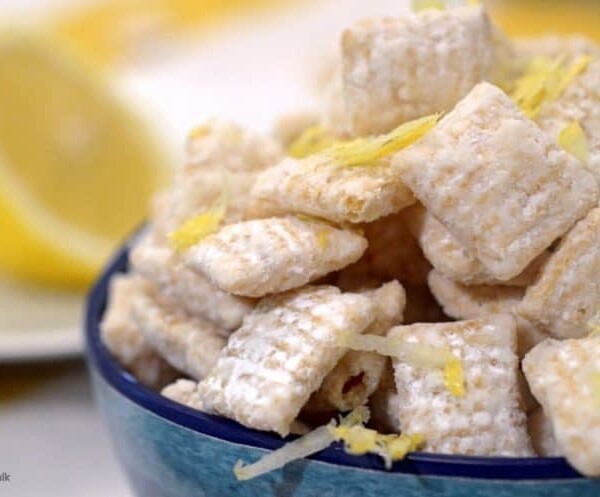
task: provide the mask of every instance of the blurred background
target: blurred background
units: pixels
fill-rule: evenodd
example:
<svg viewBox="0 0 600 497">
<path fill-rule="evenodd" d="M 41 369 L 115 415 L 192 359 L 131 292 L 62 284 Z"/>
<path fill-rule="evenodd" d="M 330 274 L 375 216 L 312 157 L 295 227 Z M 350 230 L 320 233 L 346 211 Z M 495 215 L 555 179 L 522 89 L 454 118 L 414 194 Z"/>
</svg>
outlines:
<svg viewBox="0 0 600 497">
<path fill-rule="evenodd" d="M 173 169 L 183 160 L 183 146 L 188 130 L 213 116 L 230 119 L 257 130 L 268 131 L 277 116 L 288 111 L 309 110 L 315 106 L 336 52 L 338 36 L 344 25 L 364 15 L 395 15 L 409 10 L 409 0 L 75 0 L 0 0 L 2 31 L 0 35 L 0 471 L 11 474 L 11 484 L 0 483 L 0 496 L 130 496 L 92 403 L 82 360 L 80 324 L 84 294 L 119 242 L 144 219 L 150 195 L 168 183 Z M 600 0 L 489 0 L 488 4 L 496 22 L 513 36 L 579 32 L 600 41 Z"/>
</svg>

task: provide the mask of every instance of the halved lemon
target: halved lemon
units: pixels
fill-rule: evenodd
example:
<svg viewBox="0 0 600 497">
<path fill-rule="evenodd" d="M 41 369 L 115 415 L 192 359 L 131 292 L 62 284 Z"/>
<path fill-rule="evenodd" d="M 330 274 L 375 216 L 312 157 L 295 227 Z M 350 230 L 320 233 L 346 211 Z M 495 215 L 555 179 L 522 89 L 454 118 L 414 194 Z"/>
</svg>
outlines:
<svg viewBox="0 0 600 497">
<path fill-rule="evenodd" d="M 163 152 L 141 122 L 126 109 L 99 78 L 46 40 L 23 35 L 9 34 L 0 38 L 0 271 L 33 282 L 71 287 L 82 287 L 88 285 L 117 242 L 144 218 L 150 195 L 166 182 L 170 168 Z"/>
</svg>

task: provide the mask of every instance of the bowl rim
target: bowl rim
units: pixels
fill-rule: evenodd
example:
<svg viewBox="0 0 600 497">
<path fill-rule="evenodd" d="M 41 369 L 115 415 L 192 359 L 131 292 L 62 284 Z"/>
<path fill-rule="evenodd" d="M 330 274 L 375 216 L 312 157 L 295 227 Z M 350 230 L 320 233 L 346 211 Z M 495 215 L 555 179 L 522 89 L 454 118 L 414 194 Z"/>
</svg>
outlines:
<svg viewBox="0 0 600 497">
<path fill-rule="evenodd" d="M 135 404 L 170 422 L 198 433 L 229 442 L 265 450 L 274 450 L 295 437 L 280 438 L 276 434 L 249 429 L 232 420 L 201 412 L 177 403 L 142 385 L 116 362 L 101 341 L 99 325 L 106 306 L 109 281 L 113 275 L 126 272 L 128 268 L 128 255 L 132 243 L 125 243 L 106 267 L 88 295 L 85 312 L 85 333 L 86 355 L 90 370 L 98 373 L 107 384 Z M 429 476 L 454 477 L 494 480 L 581 480 L 585 478 L 571 467 L 564 458 L 529 457 L 525 458 L 460 456 L 419 452 L 409 454 L 404 460 L 395 462 L 391 470 L 386 470 L 380 458 L 373 455 L 356 456 L 347 454 L 338 442 L 328 448 L 308 458 L 336 465 L 375 471 Z"/>
</svg>

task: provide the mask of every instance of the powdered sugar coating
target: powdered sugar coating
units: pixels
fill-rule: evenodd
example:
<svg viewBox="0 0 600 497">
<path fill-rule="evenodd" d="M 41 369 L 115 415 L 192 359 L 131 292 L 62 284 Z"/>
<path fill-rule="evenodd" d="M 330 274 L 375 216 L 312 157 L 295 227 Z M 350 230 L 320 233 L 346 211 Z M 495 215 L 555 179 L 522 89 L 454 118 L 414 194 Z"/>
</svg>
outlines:
<svg viewBox="0 0 600 497">
<path fill-rule="evenodd" d="M 229 225 L 187 250 L 183 255 L 187 266 L 202 273 L 212 282 L 224 291 L 240 296 L 257 297 L 296 288 L 358 260 L 365 250 L 368 242 L 354 231 L 338 229 L 322 222 L 298 219 L 294 217 L 255 220 Z"/>
<path fill-rule="evenodd" d="M 180 379 L 168 385 L 161 390 L 161 395 L 181 404 L 194 408 L 198 410 L 203 410 L 202 405 L 197 392 L 197 382 L 189 379 Z"/>
<path fill-rule="evenodd" d="M 470 319 L 482 317 L 492 314 L 508 313 L 513 314 L 525 295 L 525 289 L 520 287 L 500 286 L 466 286 L 453 281 L 436 271 L 432 271 L 429 275 L 428 280 L 429 287 L 437 300 L 443 307 L 445 313 L 456 319 Z M 518 356 L 522 357 L 533 347 L 548 337 L 544 330 L 530 321 L 520 316 L 515 316 L 517 327 Z"/>
<path fill-rule="evenodd" d="M 147 341 L 131 315 L 132 306 L 136 296 L 147 291 L 152 285 L 137 275 L 116 275 L 111 281 L 109 291 L 109 298 L 107 308 L 100 326 L 102 341 L 118 361 L 126 368 L 132 372 L 141 383 L 153 388 L 160 387 L 166 383 L 173 380 L 177 374 Z"/>
<path fill-rule="evenodd" d="M 343 83 L 346 106 L 354 133 L 360 135 L 386 132 L 403 122 L 434 113 L 450 110 L 477 83 L 483 80 L 490 69 L 493 55 L 491 25 L 482 7 L 423 12 L 396 18 L 368 19 L 354 24 L 345 31 L 342 38 Z"/>
<path fill-rule="evenodd" d="M 198 380 L 204 377 L 214 365 L 220 352 L 226 344 L 225 333 L 209 320 L 190 316 L 174 302 L 165 298 L 157 291 L 147 291 L 136 295 L 132 305 L 132 317 L 146 339 L 161 356 L 177 369 Z"/>
<path fill-rule="evenodd" d="M 600 183 L 600 60 L 595 60 L 569 85 L 558 99 L 544 103 L 536 120 L 541 128 L 553 139 L 557 140 L 559 135 L 563 128 L 574 121 L 579 122 L 586 136 L 589 159 L 585 165 L 595 176 Z"/>
<path fill-rule="evenodd" d="M 486 456 L 529 456 L 533 454 L 526 428 L 526 417 L 520 406 L 517 384 L 518 359 L 516 355 L 516 323 L 510 315 L 498 315 L 476 320 L 447 323 L 417 324 L 393 328 L 389 335 L 404 341 L 438 347 L 448 347 L 462 360 L 466 394 L 461 397 L 454 396 L 445 388 L 443 374 L 439 369 L 417 367 L 397 360 L 393 361 L 396 385 L 400 398 L 399 419 L 402 430 L 408 433 L 421 433 L 425 438 L 425 451 L 440 453 Z"/>
<path fill-rule="evenodd" d="M 573 339 L 561 341 L 549 338 L 530 351 L 523 361 L 523 369 L 532 391 L 552 423 L 553 431 L 561 451 L 572 465 L 583 474 L 590 476 L 600 476 L 600 360 L 600 337 L 596 336 L 583 339 Z"/>
<path fill-rule="evenodd" d="M 309 287 L 263 299 L 253 313 L 246 317 L 241 328 L 232 334 L 214 369 L 197 387 L 207 410 L 236 420 L 246 426 L 257 429 L 274 431 L 283 436 L 288 435 L 291 424 L 311 395 L 347 350 L 337 345 L 344 333 L 360 333 L 373 321 L 375 313 L 371 298 L 356 294 L 342 294 L 337 288 L 327 286 Z"/>
<path fill-rule="evenodd" d="M 396 154 L 394 164 L 398 173 L 423 204 L 470 253 L 475 255 L 493 276 L 502 280 L 508 280 L 520 274 L 529 264 L 598 202 L 600 191 L 592 175 L 582 167 L 576 159 L 563 150 L 531 121 L 525 117 L 506 94 L 492 84 L 480 83 L 433 130 L 417 143 Z"/>
<path fill-rule="evenodd" d="M 263 172 L 258 178 L 252 193 L 255 205 L 251 210 L 254 216 L 261 214 L 257 206 L 266 205 L 277 207 L 279 213 L 293 212 L 316 216 L 338 223 L 349 222 L 354 223 L 369 222 L 402 209 L 415 201 L 414 196 L 391 169 L 389 162 L 383 161 L 372 165 L 345 167 L 336 164 L 326 157 L 318 154 L 299 160 L 287 158 L 278 165 Z"/>
<path fill-rule="evenodd" d="M 492 275 L 475 256 L 466 250 L 438 220 L 421 205 L 416 205 L 403 212 L 407 225 L 412 233 L 417 239 L 427 259 L 437 270 L 453 280 L 469 285 L 496 285 L 527 286 L 533 282 L 539 271 L 540 266 L 548 255 L 543 253 L 531 262 L 522 273 L 507 281 L 500 281 Z"/>
<path fill-rule="evenodd" d="M 227 332 L 239 327 L 245 315 L 253 309 L 256 301 L 230 295 L 211 283 L 206 277 L 191 268 L 185 266 L 178 255 L 168 247 L 157 243 L 152 234 L 148 234 L 130 251 L 130 262 L 134 270 L 155 283 L 166 297 L 177 302 L 190 315 L 211 320 L 221 329 Z"/>
<path fill-rule="evenodd" d="M 588 324 L 600 310 L 600 282 L 596 276 L 600 274 L 600 208 L 595 208 L 563 238 L 556 252 L 552 254 L 535 284 L 528 288 L 524 299 L 516 311 L 521 315 L 546 330 L 550 334 L 559 338 L 581 338 L 589 333 Z"/>
</svg>

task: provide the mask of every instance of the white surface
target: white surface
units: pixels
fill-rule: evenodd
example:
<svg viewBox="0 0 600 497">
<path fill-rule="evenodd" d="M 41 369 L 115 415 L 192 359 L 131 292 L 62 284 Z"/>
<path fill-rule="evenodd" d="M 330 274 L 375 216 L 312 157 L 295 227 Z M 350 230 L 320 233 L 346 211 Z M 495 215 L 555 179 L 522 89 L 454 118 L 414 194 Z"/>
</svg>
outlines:
<svg viewBox="0 0 600 497">
<path fill-rule="evenodd" d="M 62 293 L 51 290 L 45 290 L 0 280 L 0 363 L 71 357 L 80 354 L 82 347 L 82 336 L 80 328 L 81 316 L 84 297 L 80 294 Z"/>
<path fill-rule="evenodd" d="M 16 400 L 0 402 L 0 474 L 5 471 L 11 475 L 11 483 L 0 483 L 0 496 L 15 497 L 132 497 L 131 493 L 115 458 L 106 432 L 92 402 L 86 370 L 81 363 L 57 370 L 49 370 L 51 378 L 32 392 Z M 8 379 L 1 376 L 7 372 L 0 368 L 0 384 Z"/>
</svg>

